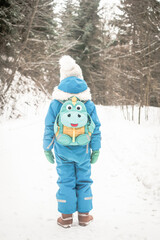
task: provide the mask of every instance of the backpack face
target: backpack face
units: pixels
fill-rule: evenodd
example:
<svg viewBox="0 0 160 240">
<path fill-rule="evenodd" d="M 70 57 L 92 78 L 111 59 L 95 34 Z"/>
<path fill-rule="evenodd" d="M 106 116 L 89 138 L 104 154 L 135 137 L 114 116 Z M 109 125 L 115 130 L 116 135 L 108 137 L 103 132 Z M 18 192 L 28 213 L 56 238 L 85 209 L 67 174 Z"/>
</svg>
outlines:
<svg viewBox="0 0 160 240">
<path fill-rule="evenodd" d="M 75 97 L 72 97 L 72 98 L 64 102 L 61 108 L 59 113 L 56 118 L 56 120 L 54 124 L 54 131 L 56 138 L 57 142 L 61 144 L 66 146 L 73 145 L 86 145 L 90 142 L 91 138 L 91 134 L 93 133 L 95 126 L 94 122 L 90 116 L 87 112 L 86 108 L 83 102 L 82 102 Z"/>
<path fill-rule="evenodd" d="M 88 116 L 87 115 L 87 111 L 85 105 L 80 101 L 72 102 L 74 101 L 68 100 L 63 104 L 61 109 L 60 112 L 60 120 L 63 125 L 67 127 L 74 128 L 79 128 L 85 126 L 87 124 L 87 120 Z"/>
</svg>

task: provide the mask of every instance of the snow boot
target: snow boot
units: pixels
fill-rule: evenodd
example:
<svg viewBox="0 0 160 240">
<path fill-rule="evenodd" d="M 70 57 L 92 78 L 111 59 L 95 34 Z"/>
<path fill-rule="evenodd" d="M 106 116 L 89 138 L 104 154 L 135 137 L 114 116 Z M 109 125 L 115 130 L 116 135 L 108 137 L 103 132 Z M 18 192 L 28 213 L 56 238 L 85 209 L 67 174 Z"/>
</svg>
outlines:
<svg viewBox="0 0 160 240">
<path fill-rule="evenodd" d="M 92 222 L 93 220 L 93 216 L 88 213 L 82 213 L 78 212 L 78 218 L 80 227 L 81 226 L 86 226 Z"/>
<path fill-rule="evenodd" d="M 66 228 L 70 228 L 73 222 L 73 219 L 72 214 L 62 214 L 62 216 L 57 219 L 57 224 L 61 226 L 62 227 Z"/>
</svg>

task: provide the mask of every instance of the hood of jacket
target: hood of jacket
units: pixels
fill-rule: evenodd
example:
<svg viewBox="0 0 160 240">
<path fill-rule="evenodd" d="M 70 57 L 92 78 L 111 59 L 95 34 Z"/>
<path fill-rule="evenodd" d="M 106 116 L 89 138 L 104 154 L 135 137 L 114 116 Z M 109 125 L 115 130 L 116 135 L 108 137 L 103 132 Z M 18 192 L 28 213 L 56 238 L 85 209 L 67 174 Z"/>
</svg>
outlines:
<svg viewBox="0 0 160 240">
<path fill-rule="evenodd" d="M 91 95 L 90 90 L 85 81 L 85 80 L 78 78 L 74 76 L 70 76 L 72 77 L 68 77 L 62 80 L 59 85 L 55 87 L 52 95 L 54 99 L 59 100 L 66 100 L 71 97 L 74 96 L 78 97 L 81 100 L 88 101 L 86 100 L 91 100 Z"/>
</svg>

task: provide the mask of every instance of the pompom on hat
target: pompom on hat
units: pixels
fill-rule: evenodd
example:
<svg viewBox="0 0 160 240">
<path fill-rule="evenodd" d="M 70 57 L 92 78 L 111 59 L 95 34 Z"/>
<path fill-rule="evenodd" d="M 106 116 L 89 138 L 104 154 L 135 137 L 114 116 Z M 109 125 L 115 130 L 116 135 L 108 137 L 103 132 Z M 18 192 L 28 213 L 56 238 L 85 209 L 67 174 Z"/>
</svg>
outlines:
<svg viewBox="0 0 160 240">
<path fill-rule="evenodd" d="M 77 96 L 80 100 L 91 100 L 91 97 L 90 90 L 87 85 L 87 84 L 83 78 L 83 76 L 82 71 L 80 67 L 73 58 L 68 55 L 63 55 L 59 61 L 60 67 L 60 84 L 56 87 L 55 88 L 53 94 L 53 98 L 59 100 L 66 100 L 69 98 L 73 96 Z"/>
<path fill-rule="evenodd" d="M 65 55 L 61 57 L 59 61 L 60 67 L 60 81 L 68 77 L 73 76 L 77 77 L 81 79 L 83 79 L 82 71 L 80 67 L 73 58 L 68 55 Z"/>
</svg>

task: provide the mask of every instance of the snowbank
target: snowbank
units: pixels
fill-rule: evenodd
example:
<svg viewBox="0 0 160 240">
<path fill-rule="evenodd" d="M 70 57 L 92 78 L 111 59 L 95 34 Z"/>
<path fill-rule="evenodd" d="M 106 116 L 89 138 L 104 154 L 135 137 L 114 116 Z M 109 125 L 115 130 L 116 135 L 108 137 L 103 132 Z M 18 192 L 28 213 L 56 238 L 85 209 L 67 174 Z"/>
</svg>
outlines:
<svg viewBox="0 0 160 240">
<path fill-rule="evenodd" d="M 26 76 L 21 76 L 19 72 L 16 72 L 15 76 L 10 88 L 9 89 L 6 94 L 5 99 L 5 107 L 2 112 L 0 118 L 0 122 L 5 121 L 8 119 L 13 119 L 30 117 L 39 113 L 48 99 L 46 95 L 41 89 L 36 86 L 35 82 L 29 78 L 24 77 Z"/>
</svg>

